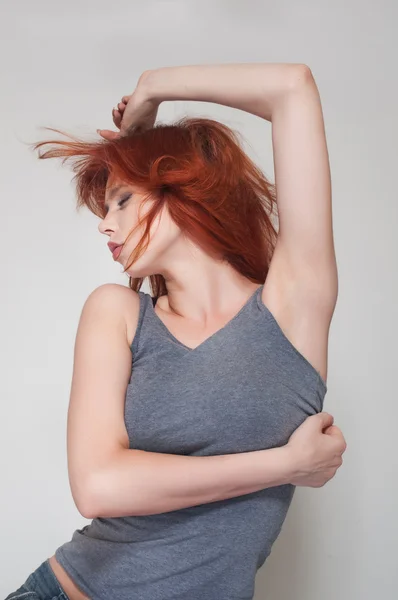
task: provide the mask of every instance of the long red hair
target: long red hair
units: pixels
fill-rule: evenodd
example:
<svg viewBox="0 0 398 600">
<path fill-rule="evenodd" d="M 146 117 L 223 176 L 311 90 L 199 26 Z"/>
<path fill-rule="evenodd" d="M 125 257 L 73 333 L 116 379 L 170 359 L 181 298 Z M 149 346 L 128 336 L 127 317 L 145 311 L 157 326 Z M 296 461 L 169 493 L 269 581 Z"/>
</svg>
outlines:
<svg viewBox="0 0 398 600">
<path fill-rule="evenodd" d="M 145 224 L 145 231 L 131 256 L 125 271 L 140 257 L 149 244 L 151 224 L 166 202 L 171 217 L 187 237 L 213 255 L 227 262 L 242 275 L 257 283 L 264 283 L 277 239 L 277 232 L 272 221 L 272 216 L 277 216 L 275 187 L 242 149 L 237 133 L 225 125 L 212 119 L 185 117 L 172 124 L 155 124 L 154 128 L 120 137 L 113 140 L 83 141 L 69 135 L 70 140 L 48 140 L 34 144 L 34 151 L 49 143 L 53 146 L 39 155 L 40 159 L 59 157 L 64 161 L 71 160 L 76 182 L 77 210 L 84 205 L 98 217 L 104 218 L 105 189 L 109 177 L 121 180 L 127 184 L 141 186 L 155 201 L 151 209 L 137 225 Z M 164 277 L 159 274 L 149 276 L 151 292 L 155 297 L 167 293 Z M 144 279 L 129 277 L 129 287 L 137 292 L 141 287 Z M 46 128 L 61 133 L 58 129 Z"/>
</svg>

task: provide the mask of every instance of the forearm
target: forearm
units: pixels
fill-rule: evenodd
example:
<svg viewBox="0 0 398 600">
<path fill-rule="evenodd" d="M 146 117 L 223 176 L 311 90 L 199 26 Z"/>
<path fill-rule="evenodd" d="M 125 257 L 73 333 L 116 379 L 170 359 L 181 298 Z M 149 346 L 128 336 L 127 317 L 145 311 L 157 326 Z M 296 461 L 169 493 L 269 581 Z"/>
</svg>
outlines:
<svg viewBox="0 0 398 600">
<path fill-rule="evenodd" d="M 283 95 L 290 90 L 292 86 L 306 77 L 309 70 L 305 65 L 292 63 L 239 63 L 237 64 L 205 65 L 196 65 L 161 68 L 146 72 L 146 76 L 143 81 L 143 88 L 148 97 L 159 102 L 166 100 L 190 100 L 211 102 L 240 109 L 271 121 L 273 111 Z"/>
<path fill-rule="evenodd" d="M 91 485 L 91 501 L 86 516 L 90 518 L 158 514 L 247 494 L 266 488 L 289 483 L 294 472 L 291 454 L 285 447 L 241 453 L 200 457 L 157 453 L 122 448 L 114 457 L 109 466 L 96 476 Z"/>
</svg>

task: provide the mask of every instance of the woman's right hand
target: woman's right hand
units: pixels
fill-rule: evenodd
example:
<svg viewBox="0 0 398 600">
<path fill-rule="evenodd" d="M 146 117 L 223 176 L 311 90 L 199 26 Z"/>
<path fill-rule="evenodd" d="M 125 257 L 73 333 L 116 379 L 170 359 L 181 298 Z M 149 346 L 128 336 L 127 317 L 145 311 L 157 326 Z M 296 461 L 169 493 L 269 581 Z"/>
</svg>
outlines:
<svg viewBox="0 0 398 600">
<path fill-rule="evenodd" d="M 293 433 L 284 447 L 290 451 L 293 468 L 293 474 L 289 482 L 295 486 L 321 487 L 334 476 L 337 470 L 342 464 L 342 455 L 345 451 L 347 446 L 345 439 L 340 429 L 333 424 L 334 420 L 333 416 L 325 412 L 320 412 L 307 418 Z"/>
<path fill-rule="evenodd" d="M 151 71 L 147 70 L 141 75 L 134 91 L 129 95 L 123 96 L 121 100 L 112 110 L 112 118 L 115 125 L 119 130 L 118 132 L 102 129 L 97 130 L 100 136 L 107 140 L 112 140 L 128 134 L 134 131 L 139 132 L 154 127 L 156 121 L 158 109 L 161 101 L 153 99 L 148 92 L 148 78 L 151 78 Z"/>
</svg>

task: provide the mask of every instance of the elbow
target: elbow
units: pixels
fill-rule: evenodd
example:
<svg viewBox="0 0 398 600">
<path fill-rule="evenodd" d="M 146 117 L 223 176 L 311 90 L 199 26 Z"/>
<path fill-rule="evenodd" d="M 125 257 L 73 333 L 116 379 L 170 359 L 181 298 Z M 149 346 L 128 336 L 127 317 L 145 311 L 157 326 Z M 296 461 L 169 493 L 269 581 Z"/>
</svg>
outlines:
<svg viewBox="0 0 398 600">
<path fill-rule="evenodd" d="M 79 503 L 77 504 L 79 512 L 86 518 L 90 519 L 99 518 L 109 518 L 130 515 L 138 516 L 144 514 L 141 510 L 139 499 L 135 493 L 136 485 L 132 486 L 125 483 L 125 478 L 123 469 L 121 464 L 117 462 L 119 455 L 106 462 L 102 461 L 101 467 L 97 464 L 95 469 L 93 469 L 84 477 L 85 485 L 80 487 L 80 493 L 76 493 Z M 132 487 L 134 487 L 134 501 L 131 500 L 132 492 Z"/>
<path fill-rule="evenodd" d="M 314 83 L 314 78 L 311 69 L 307 65 L 303 64 L 293 64 L 292 69 L 291 76 L 289 82 L 289 90 L 294 91 L 300 89 L 304 86 L 306 86 L 311 83 Z"/>
<path fill-rule="evenodd" d="M 98 517 L 98 511 L 94 508 L 94 504 L 90 501 L 85 501 L 84 503 L 82 502 L 79 503 L 78 509 L 80 513 L 84 518 L 89 519 L 93 519 Z"/>
<path fill-rule="evenodd" d="M 83 485 L 76 486 L 72 486 L 72 493 L 73 497 L 76 507 L 79 512 L 84 518 L 91 519 L 95 518 L 100 515 L 98 515 L 98 501 L 94 493 L 96 486 L 94 486 L 91 477 L 90 482 L 88 482 Z"/>
<path fill-rule="evenodd" d="M 85 492 L 80 497 L 79 511 L 84 517 L 89 519 L 100 518 L 106 518 L 120 516 L 125 516 L 118 513 L 114 498 L 116 486 L 112 484 L 111 478 L 109 473 L 100 473 L 92 474 L 85 488 Z"/>
</svg>

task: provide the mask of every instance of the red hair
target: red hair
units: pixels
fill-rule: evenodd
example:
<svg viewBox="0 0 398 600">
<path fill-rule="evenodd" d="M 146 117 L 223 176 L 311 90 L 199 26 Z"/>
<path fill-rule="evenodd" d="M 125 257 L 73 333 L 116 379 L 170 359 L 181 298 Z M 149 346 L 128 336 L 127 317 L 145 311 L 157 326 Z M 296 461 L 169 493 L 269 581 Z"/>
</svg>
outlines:
<svg viewBox="0 0 398 600">
<path fill-rule="evenodd" d="M 72 161 L 77 194 L 77 209 L 84 205 L 97 216 L 103 219 L 106 184 L 109 178 L 121 180 L 127 184 L 137 185 L 149 193 L 155 201 L 151 209 L 137 225 L 146 224 L 145 232 L 130 257 L 131 261 L 126 270 L 142 255 L 150 241 L 149 235 L 151 224 L 166 202 L 171 217 L 186 236 L 209 253 L 224 260 L 245 277 L 257 283 L 264 283 L 277 239 L 277 232 L 271 220 L 276 204 L 276 188 L 245 153 L 240 145 L 238 134 L 225 125 L 212 119 L 185 117 L 172 124 L 157 124 L 151 129 L 133 132 L 115 139 L 90 142 L 70 137 L 73 141 L 48 140 L 34 144 L 34 151 L 47 144 L 53 144 L 52 148 L 39 155 L 41 159 L 57 157 Z M 157 297 L 168 292 L 162 275 L 155 274 L 149 277 L 151 293 Z M 129 278 L 129 287 L 137 292 L 141 287 L 143 278 Z M 61 134 L 59 130 L 46 128 Z"/>
</svg>

